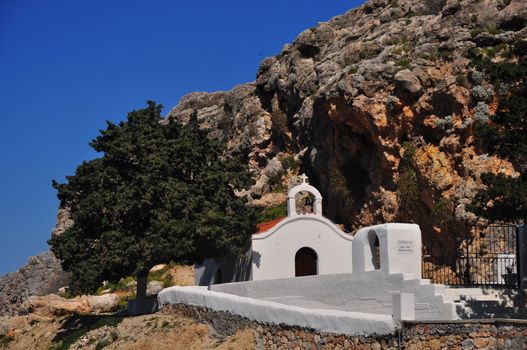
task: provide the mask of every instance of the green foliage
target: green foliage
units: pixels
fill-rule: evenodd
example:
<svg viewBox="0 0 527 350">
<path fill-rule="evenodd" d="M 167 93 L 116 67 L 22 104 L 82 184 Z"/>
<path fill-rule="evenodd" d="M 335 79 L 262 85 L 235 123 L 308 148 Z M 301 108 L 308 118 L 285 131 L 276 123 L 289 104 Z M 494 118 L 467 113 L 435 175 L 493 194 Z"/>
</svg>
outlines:
<svg viewBox="0 0 527 350">
<path fill-rule="evenodd" d="M 504 50 L 503 59 L 498 62 L 492 62 L 488 56 L 473 52 L 472 63 L 479 70 L 485 73 L 489 81 L 493 82 L 498 100 L 498 108 L 495 114 L 487 121 L 483 120 L 476 123 L 474 134 L 478 145 L 485 151 L 510 160 L 520 172 L 520 176 L 515 178 L 500 174 L 487 173 L 482 175 L 482 181 L 488 187 L 477 192 L 470 208 L 475 214 L 493 221 L 525 221 L 527 217 L 527 144 L 527 93 L 527 43 L 518 40 L 510 49 Z"/>
<path fill-rule="evenodd" d="M 406 164 L 400 167 L 399 173 L 399 177 L 397 181 L 397 196 L 399 204 L 400 209 L 407 214 L 408 218 L 411 218 L 411 214 L 416 211 L 417 207 L 420 203 L 419 198 L 419 188 L 416 174 L 413 168 L 410 165 Z"/>
<path fill-rule="evenodd" d="M 291 170 L 297 170 L 300 165 L 299 161 L 295 160 L 295 157 L 292 155 L 287 155 L 280 158 L 281 163 L 284 169 Z"/>
<path fill-rule="evenodd" d="M 473 64 L 486 74 L 489 80 L 494 82 L 495 89 L 498 97 L 499 107 L 495 114 L 490 118 L 492 122 L 480 127 L 475 136 L 483 143 L 488 151 L 509 159 L 518 164 L 524 164 L 527 160 L 527 116 L 527 49 L 524 44 L 518 43 L 509 54 L 509 59 L 496 63 L 492 62 L 489 58 L 479 55 L 473 59 Z M 499 90 L 499 86 L 507 86 L 509 89 Z"/>
<path fill-rule="evenodd" d="M 468 88 L 470 85 L 470 84 L 467 78 L 464 74 L 457 74 L 456 77 L 456 83 L 461 86 Z"/>
<path fill-rule="evenodd" d="M 406 58 L 405 58 L 398 60 L 396 63 L 396 65 L 402 69 L 409 69 L 410 67 L 411 60 Z"/>
<path fill-rule="evenodd" d="M 417 150 L 417 147 L 413 141 L 406 141 L 402 143 L 402 147 L 404 150 L 404 155 L 403 157 L 406 162 L 411 163 L 411 161 L 415 154 Z"/>
<path fill-rule="evenodd" d="M 402 143 L 402 147 L 404 151 L 403 157 L 401 161 L 401 165 L 399 169 L 399 176 L 396 184 L 397 186 L 397 195 L 400 211 L 403 213 L 404 219 L 411 221 L 414 213 L 418 211 L 420 203 L 419 192 L 419 185 L 416 172 L 412 166 L 414 156 L 417 150 L 417 147 L 413 141 L 407 141 Z"/>
<path fill-rule="evenodd" d="M 440 59 L 445 60 L 449 60 L 452 58 L 453 52 L 453 51 L 449 49 L 444 49 L 444 48 L 438 50 L 438 55 Z"/>
<path fill-rule="evenodd" d="M 100 350 L 110 345 L 111 343 L 112 342 L 108 339 L 102 339 L 96 344 L 95 349 L 96 350 Z"/>
<path fill-rule="evenodd" d="M 282 169 L 281 170 L 274 172 L 271 174 L 269 174 L 268 183 L 270 187 L 273 191 L 280 192 L 284 192 L 288 189 L 284 186 L 282 178 L 285 174 L 286 176 L 286 170 Z"/>
<path fill-rule="evenodd" d="M 454 223 L 455 219 L 455 209 L 454 202 L 449 198 L 442 198 L 434 204 L 432 211 L 432 215 L 431 216 L 434 224 L 440 227 L 444 228 L 448 228 Z"/>
<path fill-rule="evenodd" d="M 168 273 L 170 269 L 176 265 L 176 264 L 172 262 L 162 269 L 155 271 L 149 273 L 148 277 L 148 281 L 158 281 L 162 282 L 164 288 L 166 288 L 172 286 L 172 279 L 169 273 Z"/>
<path fill-rule="evenodd" d="M 8 345 L 7 344 L 13 340 L 13 337 L 11 337 L 5 334 L 0 334 L 0 346 L 4 347 Z"/>
<path fill-rule="evenodd" d="M 525 221 L 527 218 L 527 175 L 524 173 L 522 177 L 514 178 L 501 174 L 486 173 L 482 175 L 482 181 L 488 187 L 484 190 L 478 191 L 469 209 L 477 215 L 492 221 L 511 222 Z"/>
<path fill-rule="evenodd" d="M 287 205 L 285 202 L 271 207 L 266 207 L 261 210 L 259 218 L 259 222 L 264 222 L 271 221 L 273 220 L 287 215 Z"/>
<path fill-rule="evenodd" d="M 57 190 L 61 206 L 70 208 L 74 225 L 60 235 L 49 240 L 50 248 L 62 262 L 62 267 L 72 275 L 70 290 L 74 293 L 94 292 L 104 280 L 116 283 L 124 276 L 146 274 L 153 265 L 172 261 L 192 263 L 207 257 L 243 251 L 255 229 L 256 214 L 233 190 L 248 187 L 253 181 L 247 167 L 241 161 L 224 156 L 224 145 L 208 137 L 208 131 L 201 128 L 194 114 L 185 126 L 173 119 L 165 126 L 160 124 L 162 106 L 150 101 L 147 108 L 129 112 L 127 120 L 116 124 L 110 122 L 90 144 L 102 157 L 82 163 L 63 185 L 53 181 L 53 185 Z"/>
</svg>

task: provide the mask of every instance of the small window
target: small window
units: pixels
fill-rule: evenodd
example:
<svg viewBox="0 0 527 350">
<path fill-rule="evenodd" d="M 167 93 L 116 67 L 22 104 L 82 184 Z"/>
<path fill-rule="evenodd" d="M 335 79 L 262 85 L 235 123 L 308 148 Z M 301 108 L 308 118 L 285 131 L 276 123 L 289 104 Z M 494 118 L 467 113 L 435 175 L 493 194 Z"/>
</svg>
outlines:
<svg viewBox="0 0 527 350">
<path fill-rule="evenodd" d="M 375 236 L 374 248 L 373 257 L 373 262 L 375 270 L 381 269 L 380 268 L 380 253 L 379 240 L 377 236 Z"/>
</svg>

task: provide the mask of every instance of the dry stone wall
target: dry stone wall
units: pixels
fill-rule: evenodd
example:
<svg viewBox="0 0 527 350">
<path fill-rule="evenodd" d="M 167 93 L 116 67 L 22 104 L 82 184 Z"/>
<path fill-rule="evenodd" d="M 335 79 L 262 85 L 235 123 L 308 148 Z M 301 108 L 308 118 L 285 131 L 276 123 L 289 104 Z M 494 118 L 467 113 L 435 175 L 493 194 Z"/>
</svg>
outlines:
<svg viewBox="0 0 527 350">
<path fill-rule="evenodd" d="M 404 322 L 396 332 L 390 335 L 350 336 L 319 332 L 312 329 L 279 325 L 260 324 L 251 320 L 225 312 L 212 310 L 201 307 L 182 304 L 164 306 L 159 312 L 166 314 L 173 314 L 192 318 L 210 325 L 219 336 L 233 335 L 237 330 L 248 328 L 254 330 L 255 342 L 255 349 L 354 349 L 359 350 L 382 349 L 407 349 L 412 350 L 429 349 L 433 350 L 456 349 L 527 349 L 527 321 L 497 320 L 434 322 Z"/>
</svg>

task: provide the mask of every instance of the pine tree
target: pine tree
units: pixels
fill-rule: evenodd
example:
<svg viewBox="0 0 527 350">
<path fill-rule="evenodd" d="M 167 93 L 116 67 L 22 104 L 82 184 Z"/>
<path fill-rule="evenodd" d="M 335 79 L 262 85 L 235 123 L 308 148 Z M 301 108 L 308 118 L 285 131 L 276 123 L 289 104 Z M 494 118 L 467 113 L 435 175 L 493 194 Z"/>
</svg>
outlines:
<svg viewBox="0 0 527 350">
<path fill-rule="evenodd" d="M 102 157 L 83 162 L 63 185 L 53 181 L 61 206 L 70 208 L 74 224 L 63 233 L 50 239 L 51 249 L 62 262 L 63 269 L 71 274 L 70 291 L 77 294 L 95 291 L 106 280 L 116 282 L 121 278 L 134 273 L 138 278 L 137 299 L 145 297 L 148 272 L 154 265 L 171 261 L 193 263 L 208 257 L 243 252 L 247 247 L 251 234 L 255 232 L 256 213 L 242 199 L 236 196 L 235 189 L 247 188 L 252 182 L 251 174 L 241 161 L 225 156 L 223 146 L 219 141 L 210 139 L 206 130 L 202 130 L 194 114 L 186 125 L 172 119 L 165 125 L 161 124 L 161 106 L 149 101 L 147 108 L 130 112 L 126 121 L 115 124 L 110 122 L 90 144 Z"/>
</svg>

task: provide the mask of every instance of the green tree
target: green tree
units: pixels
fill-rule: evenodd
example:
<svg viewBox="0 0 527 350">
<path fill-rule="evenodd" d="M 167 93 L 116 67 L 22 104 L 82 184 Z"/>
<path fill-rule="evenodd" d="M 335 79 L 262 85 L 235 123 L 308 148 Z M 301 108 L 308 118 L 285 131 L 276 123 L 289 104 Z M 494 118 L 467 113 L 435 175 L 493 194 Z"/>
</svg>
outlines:
<svg viewBox="0 0 527 350">
<path fill-rule="evenodd" d="M 486 173 L 482 175 L 482 182 L 488 187 L 477 192 L 470 209 L 477 215 L 493 221 L 509 221 L 513 222 L 526 221 L 527 217 L 527 41 L 520 40 L 502 53 L 502 60 L 494 62 L 488 57 L 480 55 L 474 57 L 473 62 L 476 67 L 484 72 L 494 85 L 498 100 L 498 109 L 489 121 L 477 121 L 475 128 L 475 134 L 476 140 L 481 147 L 491 153 L 509 159 L 520 173 L 519 177 L 515 178 L 501 174 Z"/>
<path fill-rule="evenodd" d="M 247 167 L 241 161 L 224 155 L 224 147 L 219 141 L 210 139 L 207 131 L 201 129 L 195 115 L 184 125 L 172 119 L 162 125 L 161 106 L 149 101 L 146 108 L 130 112 L 126 121 L 115 124 L 107 121 L 107 128 L 89 144 L 103 157 L 83 162 L 63 185 L 53 181 L 61 206 L 70 209 L 74 224 L 61 235 L 53 236 L 49 241 L 51 249 L 62 262 L 63 269 L 71 273 L 70 290 L 74 293 L 94 292 L 104 280 L 115 282 L 131 273 L 137 276 L 137 299 L 145 298 L 148 272 L 154 265 L 171 261 L 193 263 L 209 257 L 232 253 L 241 253 L 246 249 L 251 235 L 256 229 L 256 212 L 237 196 L 234 189 L 247 188 L 253 181 Z"/>
</svg>

